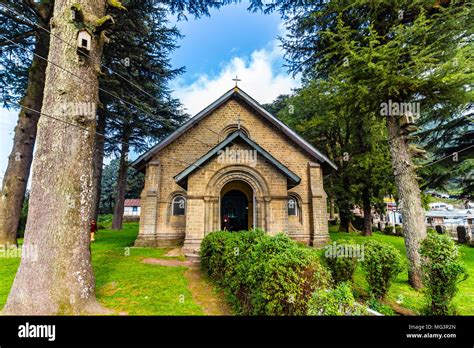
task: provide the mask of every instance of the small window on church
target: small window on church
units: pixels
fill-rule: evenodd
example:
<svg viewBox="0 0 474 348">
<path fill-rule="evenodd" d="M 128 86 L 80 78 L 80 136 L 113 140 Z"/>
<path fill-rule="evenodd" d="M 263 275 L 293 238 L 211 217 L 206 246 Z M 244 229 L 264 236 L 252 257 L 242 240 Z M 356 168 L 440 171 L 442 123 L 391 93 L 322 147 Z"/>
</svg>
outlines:
<svg viewBox="0 0 474 348">
<path fill-rule="evenodd" d="M 172 215 L 175 216 L 180 216 L 185 215 L 186 207 L 186 200 L 183 196 L 179 195 L 179 196 L 174 197 L 172 201 Z"/>
<path fill-rule="evenodd" d="M 297 201 L 294 197 L 290 197 L 288 200 L 288 215 L 291 216 L 297 216 L 298 214 L 298 206 Z"/>
</svg>

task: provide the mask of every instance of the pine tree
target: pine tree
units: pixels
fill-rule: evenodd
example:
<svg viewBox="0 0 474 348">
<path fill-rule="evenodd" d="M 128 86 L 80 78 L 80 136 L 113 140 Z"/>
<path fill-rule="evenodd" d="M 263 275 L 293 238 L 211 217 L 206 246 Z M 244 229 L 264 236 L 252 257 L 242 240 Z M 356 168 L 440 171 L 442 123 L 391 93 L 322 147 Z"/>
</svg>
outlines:
<svg viewBox="0 0 474 348">
<path fill-rule="evenodd" d="M 2 88 L 0 99 L 5 107 L 18 109 L 18 103 L 22 105 L 14 133 L 13 146 L 8 161 L 8 165 L 3 179 L 0 203 L 0 245 L 15 244 L 23 204 L 32 161 L 38 121 L 40 116 L 35 110 L 41 110 L 43 99 L 43 92 L 45 80 L 45 74 L 47 62 L 39 57 L 47 57 L 49 49 L 49 33 L 41 29 L 36 25 L 48 27 L 52 12 L 54 1 L 29 2 L 5 1 L 0 7 L 0 22 L 1 32 L 0 44 L 1 52 L 0 65 L 4 67 L 0 72 L 0 84 Z M 27 18 L 20 14 L 29 13 Z M 36 52 L 33 56 L 29 51 Z"/>
<path fill-rule="evenodd" d="M 318 2 L 304 4 L 281 0 L 277 0 L 265 9 L 269 10 L 278 9 L 293 16 L 288 22 L 290 36 L 283 44 L 293 72 L 303 72 L 307 78 L 319 78 L 336 81 L 345 92 L 348 103 L 361 106 L 365 110 L 383 115 L 383 106 L 392 102 L 396 105 L 411 103 L 422 106 L 418 125 L 442 120 L 448 115 L 467 110 L 472 93 L 472 46 L 470 42 L 473 28 L 472 13 L 473 3 L 461 1 L 434 1 L 428 0 L 402 1 L 371 1 L 367 0 Z M 414 159 L 421 151 L 411 145 L 415 128 L 410 119 L 415 115 L 398 110 L 398 114 L 385 116 L 394 176 L 402 211 L 405 242 L 409 264 L 409 281 L 415 287 L 422 287 L 419 248 L 421 240 L 427 236 L 416 167 Z"/>
<path fill-rule="evenodd" d="M 155 5 L 155 1 L 141 1 L 136 0 L 128 2 L 126 13 L 117 12 L 113 17 L 117 19 L 104 54 L 104 64 L 116 73 L 105 74 L 101 80 L 101 87 L 120 96 L 119 100 L 101 92 L 101 101 L 108 116 L 108 128 L 109 138 L 106 142 L 106 153 L 118 155 L 120 162 L 117 178 L 118 181 L 112 228 L 118 230 L 122 228 L 124 205 L 130 151 L 142 152 L 148 149 L 151 144 L 161 139 L 179 126 L 187 116 L 182 113 L 180 102 L 170 96 L 169 81 L 181 73 L 183 69 L 172 69 L 168 56 L 176 47 L 176 40 L 181 37 L 176 27 L 169 27 L 166 17 L 167 13 L 163 7 Z"/>
</svg>

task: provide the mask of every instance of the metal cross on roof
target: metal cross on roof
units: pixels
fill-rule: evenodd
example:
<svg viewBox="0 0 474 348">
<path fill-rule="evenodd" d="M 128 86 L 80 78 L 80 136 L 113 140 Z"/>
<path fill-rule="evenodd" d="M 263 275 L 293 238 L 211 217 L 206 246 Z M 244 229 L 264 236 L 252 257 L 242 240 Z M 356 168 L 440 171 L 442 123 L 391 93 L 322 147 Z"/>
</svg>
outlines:
<svg viewBox="0 0 474 348">
<path fill-rule="evenodd" d="M 239 76 L 237 76 L 233 79 L 231 80 L 235 81 L 235 87 L 238 87 L 238 82 L 239 82 L 242 80 L 237 77 Z"/>
</svg>

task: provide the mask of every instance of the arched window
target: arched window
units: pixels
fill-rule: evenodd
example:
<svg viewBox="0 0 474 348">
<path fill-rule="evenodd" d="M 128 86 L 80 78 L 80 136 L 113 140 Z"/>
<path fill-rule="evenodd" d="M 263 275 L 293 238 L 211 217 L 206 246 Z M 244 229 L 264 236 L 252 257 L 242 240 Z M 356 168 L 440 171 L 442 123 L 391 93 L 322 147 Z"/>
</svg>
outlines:
<svg viewBox="0 0 474 348">
<path fill-rule="evenodd" d="M 296 198 L 290 196 L 288 199 L 288 216 L 298 216 L 298 202 Z"/>
<path fill-rule="evenodd" d="M 185 215 L 186 211 L 186 199 L 183 195 L 178 195 L 173 198 L 172 203 L 172 215 L 175 216 L 181 216 Z"/>
<path fill-rule="evenodd" d="M 244 126 L 236 124 L 230 124 L 223 128 L 220 133 L 220 138 L 223 139 L 228 137 L 238 130 L 240 130 L 246 136 L 250 138 L 249 132 Z"/>
</svg>

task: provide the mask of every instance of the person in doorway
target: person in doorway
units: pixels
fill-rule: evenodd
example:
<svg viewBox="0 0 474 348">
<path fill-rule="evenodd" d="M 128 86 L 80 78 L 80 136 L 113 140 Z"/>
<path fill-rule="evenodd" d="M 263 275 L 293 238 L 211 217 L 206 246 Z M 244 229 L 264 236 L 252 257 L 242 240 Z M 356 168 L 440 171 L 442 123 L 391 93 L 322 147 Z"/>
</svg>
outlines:
<svg viewBox="0 0 474 348">
<path fill-rule="evenodd" d="M 228 215 L 224 215 L 223 220 L 223 224 L 224 228 L 222 229 L 225 231 L 229 231 L 229 219 Z"/>
<path fill-rule="evenodd" d="M 91 221 L 90 232 L 91 242 L 94 242 L 95 240 L 95 235 L 97 231 L 97 224 L 95 220 L 94 219 Z"/>
</svg>

